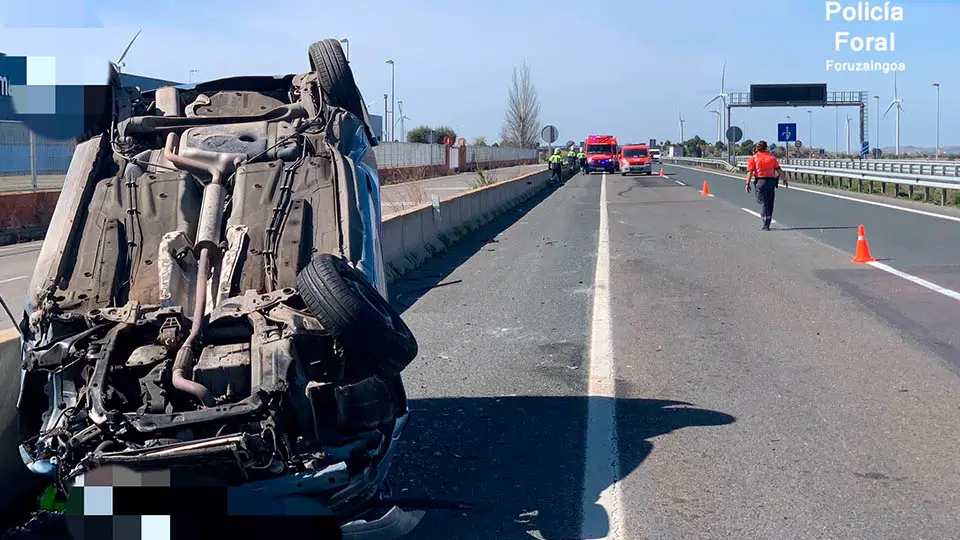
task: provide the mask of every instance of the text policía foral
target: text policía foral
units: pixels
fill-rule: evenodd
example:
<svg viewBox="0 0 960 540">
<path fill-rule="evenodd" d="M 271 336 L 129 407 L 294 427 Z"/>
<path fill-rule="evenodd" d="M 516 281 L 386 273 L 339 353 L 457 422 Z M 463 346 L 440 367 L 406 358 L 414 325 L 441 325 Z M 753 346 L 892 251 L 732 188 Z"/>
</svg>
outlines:
<svg viewBox="0 0 960 540">
<path fill-rule="evenodd" d="M 868 1 L 862 1 L 855 4 L 844 4 L 838 1 L 826 1 L 826 20 L 830 22 L 841 19 L 848 22 L 903 22 L 903 7 L 895 5 L 891 2 L 885 2 L 881 4 L 872 4 Z M 836 31 L 835 36 L 835 51 L 847 50 L 854 52 L 890 52 L 895 51 L 896 43 L 895 31 L 883 36 L 868 36 L 852 35 L 847 31 Z"/>
</svg>

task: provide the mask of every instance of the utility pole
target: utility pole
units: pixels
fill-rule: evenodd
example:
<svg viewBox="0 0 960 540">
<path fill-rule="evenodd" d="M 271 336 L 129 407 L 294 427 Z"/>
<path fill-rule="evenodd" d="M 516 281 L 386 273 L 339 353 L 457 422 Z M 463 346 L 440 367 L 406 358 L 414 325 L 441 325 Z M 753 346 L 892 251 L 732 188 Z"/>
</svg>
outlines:
<svg viewBox="0 0 960 540">
<path fill-rule="evenodd" d="M 846 154 L 850 154 L 851 150 L 850 149 L 850 121 L 851 119 L 848 114 L 846 117 Z"/>
<path fill-rule="evenodd" d="M 880 128 L 881 115 L 880 110 L 880 99 L 879 95 L 872 96 L 876 99 L 877 104 L 876 121 L 877 125 L 876 130 L 877 134 L 876 135 L 876 139 L 874 144 L 875 149 L 879 150 L 880 148 L 879 142 Z"/>
<path fill-rule="evenodd" d="M 382 137 L 389 141 L 391 140 L 389 137 L 389 129 L 388 104 L 388 94 L 383 94 L 384 100 L 384 107 L 383 128 L 383 132 Z"/>
<path fill-rule="evenodd" d="M 385 62 L 391 66 L 391 118 L 390 129 L 391 133 L 390 140 L 395 140 L 395 121 L 396 107 L 395 84 L 395 65 L 394 60 L 390 59 Z"/>
<path fill-rule="evenodd" d="M 932 86 L 936 87 L 937 99 L 937 130 L 936 139 L 937 143 L 936 152 L 936 157 L 935 159 L 939 160 L 940 152 L 940 82 L 935 82 Z"/>
<path fill-rule="evenodd" d="M 808 148 L 813 149 L 812 140 L 812 110 L 807 110 L 809 119 L 809 135 L 807 143 Z"/>
</svg>

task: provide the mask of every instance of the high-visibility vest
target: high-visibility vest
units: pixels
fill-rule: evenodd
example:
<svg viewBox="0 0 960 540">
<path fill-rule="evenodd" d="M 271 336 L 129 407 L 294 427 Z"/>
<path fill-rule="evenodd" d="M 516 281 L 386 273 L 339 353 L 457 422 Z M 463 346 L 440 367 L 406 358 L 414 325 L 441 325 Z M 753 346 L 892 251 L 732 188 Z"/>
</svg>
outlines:
<svg viewBox="0 0 960 540">
<path fill-rule="evenodd" d="M 556 163 L 562 163 L 563 159 L 561 155 L 557 154 L 552 154 L 554 155 L 551 155 L 549 160 L 551 164 Z"/>
<path fill-rule="evenodd" d="M 776 176 L 776 170 L 780 165 L 776 157 L 772 154 L 768 152 L 758 152 L 748 160 L 747 170 L 752 171 L 757 178 L 772 178 Z"/>
<path fill-rule="evenodd" d="M 580 159 L 584 159 L 586 156 L 586 154 L 582 152 L 581 152 L 577 154 L 577 158 Z"/>
</svg>

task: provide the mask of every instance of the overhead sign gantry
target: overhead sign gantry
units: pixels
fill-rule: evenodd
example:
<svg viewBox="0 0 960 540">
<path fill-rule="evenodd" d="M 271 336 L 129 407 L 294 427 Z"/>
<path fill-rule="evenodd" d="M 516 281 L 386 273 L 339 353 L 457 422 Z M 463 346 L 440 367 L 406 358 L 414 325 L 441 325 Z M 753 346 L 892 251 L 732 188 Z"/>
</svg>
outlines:
<svg viewBox="0 0 960 540">
<path fill-rule="evenodd" d="M 868 114 L 866 105 L 869 94 L 865 91 L 829 91 L 826 84 L 817 83 L 815 84 L 752 84 L 749 92 L 736 92 L 728 94 L 727 111 L 727 125 L 731 125 L 732 108 L 737 107 L 745 108 L 762 107 L 797 107 L 808 106 L 831 107 L 855 107 L 859 108 L 861 152 L 861 157 L 869 156 L 869 143 L 866 138 L 868 131 Z M 728 137 L 728 148 L 731 142 Z"/>
</svg>

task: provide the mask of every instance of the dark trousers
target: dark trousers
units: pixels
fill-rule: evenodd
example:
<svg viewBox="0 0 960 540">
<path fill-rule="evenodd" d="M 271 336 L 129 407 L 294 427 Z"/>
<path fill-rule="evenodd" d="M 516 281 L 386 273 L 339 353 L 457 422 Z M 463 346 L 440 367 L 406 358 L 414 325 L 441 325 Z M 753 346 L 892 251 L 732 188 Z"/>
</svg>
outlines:
<svg viewBox="0 0 960 540">
<path fill-rule="evenodd" d="M 775 195 L 778 182 L 778 178 L 758 178 L 755 182 L 755 191 L 758 204 L 762 206 L 761 216 L 764 227 L 769 227 L 772 219 L 774 208 Z"/>
<path fill-rule="evenodd" d="M 560 182 L 561 180 L 561 175 L 562 165 L 559 163 L 552 163 L 550 169 L 551 167 L 551 181 Z"/>
</svg>

